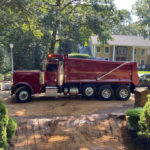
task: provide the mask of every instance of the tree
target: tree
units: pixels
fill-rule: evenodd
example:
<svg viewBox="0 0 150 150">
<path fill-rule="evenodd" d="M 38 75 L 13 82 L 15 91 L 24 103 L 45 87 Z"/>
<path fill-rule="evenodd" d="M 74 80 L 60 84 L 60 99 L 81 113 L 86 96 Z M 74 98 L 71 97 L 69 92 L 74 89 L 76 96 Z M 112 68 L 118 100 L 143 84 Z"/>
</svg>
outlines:
<svg viewBox="0 0 150 150">
<path fill-rule="evenodd" d="M 134 6 L 133 8 L 134 12 L 139 18 L 139 23 L 141 27 L 140 30 L 141 36 L 142 34 L 145 38 L 148 37 L 149 31 L 148 25 L 150 28 L 150 14 L 149 16 L 150 12 L 150 0 L 137 0 L 137 1 Z"/>
<path fill-rule="evenodd" d="M 31 31 L 34 36 L 39 39 L 46 36 L 49 41 L 47 45 L 53 54 L 55 47 L 57 41 L 72 40 L 78 43 L 83 43 L 88 40 L 89 37 L 93 34 L 98 34 L 100 40 L 105 44 L 106 40 L 111 38 L 110 28 L 117 22 L 119 21 L 118 14 L 112 1 L 110 0 L 64 0 L 35 0 L 29 1 L 31 0 L 18 1 L 20 0 L 14 0 L 10 1 L 8 0 L 4 1 L 4 0 L 0 3 L 3 5 L 1 12 L 8 15 L 8 22 L 11 23 L 12 21 L 14 28 L 21 25 L 24 31 Z M 0 16 L 6 20 L 5 15 Z M 0 26 L 4 27 L 6 25 L 2 24 Z M 6 23 L 8 27 L 10 26 Z"/>
<path fill-rule="evenodd" d="M 91 1 L 83 0 L 81 3 L 81 0 L 64 1 L 60 0 L 56 0 L 51 7 L 47 6 L 47 8 L 51 8 L 53 16 L 52 22 L 52 26 L 50 28 L 52 32 L 51 37 L 50 48 L 50 52 L 53 52 L 57 41 L 62 41 L 71 39 L 77 43 L 85 43 L 83 42 L 88 41 L 89 37 L 93 34 L 95 34 L 99 35 L 99 39 L 105 44 L 106 40 L 111 38 L 110 30 L 111 26 L 113 26 L 115 22 L 119 21 L 113 4 L 112 1 L 108 0 L 107 1 L 101 0 L 94 0 L 96 1 L 90 0 Z"/>
<path fill-rule="evenodd" d="M 3 55 L 4 57 L 2 47 L 0 47 L 0 69 L 1 71 L 3 64 L 3 59 L 4 61 L 3 57 L 4 59 Z"/>
<path fill-rule="evenodd" d="M 139 23 L 137 22 L 135 23 L 131 23 L 127 25 L 120 25 L 122 24 L 117 25 L 112 29 L 112 33 L 118 35 L 136 35 L 134 36 L 140 35 L 140 28 L 141 30 Z"/>
<path fill-rule="evenodd" d="M 113 3 L 113 1 L 109 0 L 45 0 L 26 0 L 22 1 L 18 0 L 1 0 L 0 3 L 1 7 L 0 12 L 0 19 L 3 20 L 0 24 L 0 41 L 3 45 L 8 54 L 10 53 L 9 43 L 14 43 L 14 47 L 13 52 L 15 69 L 38 69 L 42 66 L 40 63 L 48 51 L 52 53 L 58 48 L 58 53 L 66 53 L 70 52 L 75 51 L 78 44 L 84 45 L 84 43 L 88 41 L 91 35 L 98 35 L 101 42 L 104 43 L 111 38 L 111 29 L 119 20 L 119 11 L 117 11 Z"/>
<path fill-rule="evenodd" d="M 127 10 L 123 10 L 125 9 L 119 11 L 121 12 L 119 13 L 120 17 L 120 22 L 113 27 L 112 29 L 112 33 L 118 35 L 138 35 L 139 33 L 139 24 L 138 22 L 134 23 L 132 22 L 131 13 Z"/>
<path fill-rule="evenodd" d="M 119 23 L 123 25 L 129 25 L 132 21 L 131 14 L 128 10 L 122 9 L 120 12 L 120 22 Z"/>
</svg>

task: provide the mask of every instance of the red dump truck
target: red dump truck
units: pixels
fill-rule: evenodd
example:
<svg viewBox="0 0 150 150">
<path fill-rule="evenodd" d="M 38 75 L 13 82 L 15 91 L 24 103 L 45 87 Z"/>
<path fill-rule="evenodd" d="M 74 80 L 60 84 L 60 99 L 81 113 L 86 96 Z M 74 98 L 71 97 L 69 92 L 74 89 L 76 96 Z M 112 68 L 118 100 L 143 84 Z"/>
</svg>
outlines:
<svg viewBox="0 0 150 150">
<path fill-rule="evenodd" d="M 46 60 L 43 65 L 43 71 L 35 71 L 37 70 L 29 71 L 15 71 L 13 75 L 13 84 L 11 90 L 11 94 L 16 96 L 15 97 L 18 102 L 25 102 L 30 100 L 32 95 L 39 93 L 46 92 L 47 89 L 51 90 L 52 89 L 57 89 L 58 93 L 64 93 L 64 95 L 76 95 L 81 94 L 87 99 L 91 98 L 96 97 L 101 100 L 108 100 L 113 99 L 128 100 L 130 96 L 130 93 L 133 93 L 135 88 L 138 84 L 137 64 L 134 62 L 114 62 L 105 60 L 101 60 L 90 58 L 86 59 L 80 58 L 71 58 L 67 56 L 69 55 L 48 54 Z"/>
</svg>

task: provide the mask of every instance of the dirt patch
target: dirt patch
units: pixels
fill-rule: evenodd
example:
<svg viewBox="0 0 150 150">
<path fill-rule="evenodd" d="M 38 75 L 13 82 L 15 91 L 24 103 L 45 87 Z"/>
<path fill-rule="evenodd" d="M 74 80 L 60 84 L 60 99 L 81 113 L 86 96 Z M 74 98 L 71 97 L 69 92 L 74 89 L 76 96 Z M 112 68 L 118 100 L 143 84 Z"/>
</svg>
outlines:
<svg viewBox="0 0 150 150">
<path fill-rule="evenodd" d="M 10 142 L 10 146 L 9 150 L 139 150 L 132 142 L 132 140 L 127 132 L 125 120 L 113 118 L 113 116 L 107 114 L 114 113 L 124 113 L 126 109 L 133 107 L 134 103 L 134 95 L 132 95 L 128 101 L 119 101 L 115 100 L 107 101 L 100 101 L 96 99 L 88 100 L 83 99 L 80 97 L 62 97 L 58 96 L 54 97 L 40 96 L 35 96 L 31 102 L 21 104 L 14 101 L 10 96 L 9 92 L 0 92 L 0 98 L 6 105 L 9 111 L 9 115 L 15 118 L 18 123 L 18 127 L 17 132 L 15 136 Z"/>
<path fill-rule="evenodd" d="M 13 149 L 22 150 L 27 150 L 25 149 L 32 150 L 69 150 L 139 150 L 133 143 L 127 132 L 126 126 L 126 122 L 124 120 L 112 118 L 108 118 L 103 120 L 98 120 L 102 117 L 97 118 L 97 117 L 93 115 L 92 116 L 87 116 L 77 118 L 73 116 L 56 117 L 41 119 L 28 119 L 20 122 L 18 128 L 16 135 L 11 142 L 9 150 L 15 150 Z"/>
<path fill-rule="evenodd" d="M 79 97 L 62 97 L 58 96 L 54 97 L 41 96 L 37 96 L 33 97 L 32 101 L 27 103 L 19 103 L 15 102 L 8 92 L 4 93 L 5 92 L 1 92 L 0 95 L 1 98 L 6 105 L 9 111 L 9 115 L 15 117 L 13 116 L 28 117 L 48 117 L 60 115 L 75 115 L 73 116 L 87 115 L 91 114 L 104 112 L 107 113 L 107 111 L 112 112 L 118 110 L 125 110 L 131 107 L 133 107 L 134 103 L 134 96 L 132 95 L 128 101 L 120 101 L 116 100 L 106 101 L 102 101 L 95 99 L 90 100 L 86 100 L 78 96 Z"/>
</svg>

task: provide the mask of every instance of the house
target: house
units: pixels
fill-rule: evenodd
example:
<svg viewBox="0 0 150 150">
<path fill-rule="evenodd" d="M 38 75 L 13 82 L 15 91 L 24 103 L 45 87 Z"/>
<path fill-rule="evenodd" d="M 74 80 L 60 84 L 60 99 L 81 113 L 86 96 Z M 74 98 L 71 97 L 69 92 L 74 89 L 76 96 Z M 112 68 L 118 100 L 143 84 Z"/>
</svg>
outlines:
<svg viewBox="0 0 150 150">
<path fill-rule="evenodd" d="M 145 67 L 150 68 L 150 41 L 140 36 L 121 35 L 113 35 L 113 40 L 108 40 L 108 45 L 102 46 L 100 43 L 98 39 L 98 36 L 92 36 L 90 42 L 89 41 L 89 46 L 90 46 L 92 51 L 92 55 L 95 57 L 100 57 L 106 59 L 104 60 L 119 61 L 133 61 L 137 62 L 139 68 L 141 68 L 145 69 Z"/>
<path fill-rule="evenodd" d="M 92 55 L 91 50 L 92 49 L 88 46 L 84 47 L 79 48 L 79 53 L 82 54 L 89 54 L 91 56 Z"/>
</svg>

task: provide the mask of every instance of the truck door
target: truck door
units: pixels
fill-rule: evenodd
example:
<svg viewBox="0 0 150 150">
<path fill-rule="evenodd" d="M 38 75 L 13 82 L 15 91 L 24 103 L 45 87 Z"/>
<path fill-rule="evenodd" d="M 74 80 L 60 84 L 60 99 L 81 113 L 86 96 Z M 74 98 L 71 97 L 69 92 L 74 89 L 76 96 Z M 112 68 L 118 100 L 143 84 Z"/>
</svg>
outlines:
<svg viewBox="0 0 150 150">
<path fill-rule="evenodd" d="M 58 62 L 49 62 L 46 67 L 46 82 L 47 86 L 57 86 L 58 84 Z"/>
</svg>

